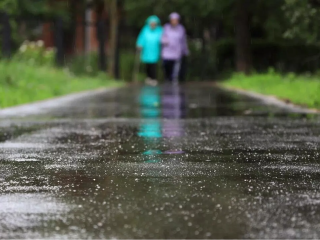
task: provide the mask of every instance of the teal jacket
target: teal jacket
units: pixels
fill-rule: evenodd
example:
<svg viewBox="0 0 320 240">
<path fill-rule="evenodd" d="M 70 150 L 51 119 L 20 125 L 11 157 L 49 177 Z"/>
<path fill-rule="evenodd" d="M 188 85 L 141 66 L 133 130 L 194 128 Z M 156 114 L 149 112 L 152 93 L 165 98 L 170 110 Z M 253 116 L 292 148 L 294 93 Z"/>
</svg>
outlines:
<svg viewBox="0 0 320 240">
<path fill-rule="evenodd" d="M 157 16 L 153 15 L 146 20 L 146 24 L 142 29 L 140 32 L 136 43 L 137 47 L 141 47 L 142 48 L 141 55 L 141 61 L 144 63 L 156 63 L 160 60 L 161 45 L 162 29 L 160 20 Z M 157 27 L 155 29 L 151 29 L 150 25 L 148 25 L 152 22 L 156 22 L 157 23 Z"/>
</svg>

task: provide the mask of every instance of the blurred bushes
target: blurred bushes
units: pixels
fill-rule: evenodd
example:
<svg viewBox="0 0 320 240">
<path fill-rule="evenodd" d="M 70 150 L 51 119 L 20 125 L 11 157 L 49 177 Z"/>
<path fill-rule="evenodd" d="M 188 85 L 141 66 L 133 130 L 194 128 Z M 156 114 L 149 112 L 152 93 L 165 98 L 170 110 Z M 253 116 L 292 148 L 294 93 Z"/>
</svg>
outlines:
<svg viewBox="0 0 320 240">
<path fill-rule="evenodd" d="M 253 70 L 259 72 L 266 72 L 271 66 L 277 71 L 284 73 L 292 72 L 301 73 L 317 73 L 320 65 L 320 45 L 310 45 L 296 44 L 288 42 L 276 42 L 257 39 L 253 39 L 251 42 L 252 54 L 252 62 Z M 223 79 L 231 75 L 235 70 L 235 44 L 234 39 L 226 39 L 208 44 L 203 50 L 201 43 L 198 41 L 189 42 L 190 51 L 191 53 L 188 60 L 187 80 L 196 80 L 205 79 L 203 80 Z"/>
<path fill-rule="evenodd" d="M 285 73 L 291 72 L 302 73 L 317 73 L 320 65 L 320 46 L 316 45 L 306 45 L 283 42 L 275 42 L 256 39 L 251 41 L 253 69 L 257 72 L 266 72 L 271 67 L 280 72 Z M 187 65 L 187 80 L 213 80 L 222 79 L 229 75 L 234 71 L 235 67 L 234 54 L 235 56 L 235 44 L 233 39 L 226 39 L 211 43 L 203 48 L 201 40 L 195 39 L 189 42 L 190 54 Z M 33 42 L 25 41 L 13 57 L 13 60 L 20 61 L 33 65 L 42 66 L 53 66 L 55 61 L 55 49 L 45 49 L 42 41 Z M 105 73 L 100 73 L 97 53 L 91 53 L 88 55 L 80 55 L 69 58 L 66 62 L 66 67 L 69 72 L 77 76 L 89 76 L 94 77 Z M 126 50 L 122 49 L 120 55 L 120 78 L 128 81 L 132 81 L 134 67 L 135 53 L 133 50 Z M 144 65 L 140 63 L 139 79 L 145 79 Z M 162 63 L 160 62 L 158 66 L 158 78 L 163 79 Z"/>
<path fill-rule="evenodd" d="M 44 66 L 44 65 L 48 66 L 52 66 L 54 65 L 55 55 L 55 50 L 53 49 L 45 49 L 43 41 L 39 40 L 41 41 L 32 42 L 28 41 L 23 42 L 19 49 L 14 55 L 12 60 L 15 61 L 22 61 L 31 65 Z"/>
<path fill-rule="evenodd" d="M 262 72 L 267 71 L 269 67 L 273 67 L 277 71 L 285 73 L 289 72 L 304 73 L 310 72 L 311 73 L 315 73 L 319 69 L 320 63 L 320 46 L 316 45 L 311 45 L 295 44 L 291 42 L 275 42 L 255 39 L 251 41 L 252 57 L 252 64 L 255 71 Z M 216 49 L 216 54 L 211 53 L 216 59 L 216 66 L 220 73 L 233 70 L 235 65 L 234 58 L 235 53 L 234 40 L 230 39 L 231 40 L 222 40 L 213 44 L 213 49 Z"/>
<path fill-rule="evenodd" d="M 198 40 L 195 40 L 189 43 L 190 51 L 190 55 L 187 60 L 187 77 L 186 75 L 187 80 L 199 80 L 202 78 L 208 78 L 213 79 L 212 75 L 216 74 L 215 66 L 215 62 L 214 51 L 211 50 L 211 46 L 209 46 L 204 55 L 202 51 L 200 44 Z M 120 58 L 120 75 L 123 80 L 129 81 L 132 79 L 133 75 L 135 56 L 135 52 L 131 50 L 122 50 Z M 162 64 L 161 60 L 158 65 L 158 79 L 163 81 L 164 77 L 163 71 Z M 139 79 L 145 79 L 145 67 L 143 63 L 140 63 Z M 210 56 L 206 55 L 210 52 Z"/>
<path fill-rule="evenodd" d="M 73 73 L 68 67 L 60 68 L 54 67 L 55 61 L 55 49 L 45 49 L 42 41 L 34 42 L 25 41 L 21 46 L 19 50 L 14 54 L 10 60 L 0 60 L 0 70 L 1 74 L 0 81 L 0 108 L 41 100 L 70 93 L 103 87 L 112 86 L 118 86 L 122 83 L 118 81 L 114 81 L 107 77 L 106 73 L 102 73 L 93 69 L 95 76 L 89 76 L 88 72 L 79 71 L 81 66 L 89 66 L 82 64 L 82 61 L 76 59 L 73 63 Z M 89 61 L 93 67 L 97 63 L 93 60 Z"/>
<path fill-rule="evenodd" d="M 132 80 L 134 68 L 135 54 L 135 52 L 133 51 L 127 50 L 129 51 L 121 51 L 120 56 L 120 78 L 126 80 L 124 81 L 128 81 Z M 146 77 L 140 72 L 139 79 Z M 140 69 L 141 71 L 141 68 Z"/>
<path fill-rule="evenodd" d="M 318 76 L 303 75 L 299 75 L 292 73 L 281 74 L 277 72 L 272 68 L 264 73 L 254 73 L 249 76 L 241 73 L 237 73 L 233 74 L 228 80 L 222 83 L 223 86 L 241 89 L 249 90 L 263 94 L 268 95 L 272 95 L 277 97 L 287 102 L 292 102 L 304 106 L 315 108 L 320 108 L 320 94 L 319 96 L 320 82 Z"/>
<path fill-rule="evenodd" d="M 96 77 L 80 76 L 76 76 L 66 69 L 62 69 L 46 66 L 40 66 L 19 61 L 10 60 L 12 61 L 0 61 L 0 69 L 2 77 L 0 79 L 0 108 L 2 108 L 35 101 L 54 97 L 76 92 L 100 88 L 100 87 L 117 86 L 121 85 L 121 82 L 108 79 L 105 74 Z"/>
<path fill-rule="evenodd" d="M 126 81 L 131 81 L 133 77 L 133 74 L 136 55 L 135 57 L 136 52 L 128 50 L 126 51 L 121 51 L 120 60 L 120 78 L 125 80 Z M 138 79 L 143 81 L 146 77 L 145 72 L 145 67 L 143 63 L 140 63 L 139 73 L 138 74 Z M 158 79 L 163 79 L 163 75 L 161 62 L 159 62 L 157 71 Z"/>
<path fill-rule="evenodd" d="M 92 77 L 96 76 L 101 73 L 99 69 L 98 60 L 98 54 L 93 52 L 87 55 L 76 55 L 66 60 L 66 67 L 74 74 L 78 76 L 92 76 Z"/>
<path fill-rule="evenodd" d="M 98 53 L 94 52 L 87 55 L 79 55 L 70 57 L 66 62 L 66 67 L 74 74 L 78 76 L 96 76 L 102 74 L 99 68 L 99 58 Z M 120 57 L 120 78 L 126 81 L 131 81 L 133 76 L 134 63 L 135 57 L 135 53 L 131 51 L 122 51 Z M 140 66 L 140 71 L 139 78 L 141 79 L 145 78 L 144 71 L 142 71 L 143 66 Z"/>
</svg>

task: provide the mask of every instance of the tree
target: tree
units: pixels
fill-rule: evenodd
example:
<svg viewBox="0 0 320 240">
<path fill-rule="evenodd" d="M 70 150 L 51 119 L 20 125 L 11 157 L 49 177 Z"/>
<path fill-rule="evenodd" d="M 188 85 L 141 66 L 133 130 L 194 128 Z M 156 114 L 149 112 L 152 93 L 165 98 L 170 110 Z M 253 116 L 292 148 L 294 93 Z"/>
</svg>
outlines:
<svg viewBox="0 0 320 240">
<path fill-rule="evenodd" d="M 178 11 L 183 17 L 184 22 L 187 27 L 193 34 L 195 36 L 202 38 L 204 43 L 204 35 L 212 26 L 218 22 L 222 22 L 230 29 L 235 28 L 236 66 L 236 70 L 248 73 L 251 67 L 250 48 L 250 23 L 249 18 L 250 10 L 248 0 L 231 0 L 219 1 L 205 0 L 201 1 L 187 0 L 164 0 L 160 1 L 152 0 L 147 1 L 141 0 L 132 1 L 128 0 L 126 2 L 126 10 L 129 11 L 130 22 L 141 25 L 142 26 L 145 17 L 151 14 L 156 14 L 163 19 L 166 19 L 168 14 L 173 11 Z M 234 17 L 235 21 L 230 20 Z"/>
<path fill-rule="evenodd" d="M 117 48 L 118 31 L 119 27 L 119 15 L 118 0 L 105 0 L 105 6 L 109 12 L 110 29 L 109 33 L 109 37 L 108 58 L 108 72 L 110 76 L 115 77 L 115 72 Z"/>
<path fill-rule="evenodd" d="M 0 11 L 5 13 L 4 15 L 8 16 L 9 24 L 6 32 L 10 35 L 11 39 L 5 41 L 11 42 L 12 39 L 15 47 L 20 45 L 22 41 L 36 37 L 38 33 L 35 29 L 39 26 L 39 21 L 53 18 L 59 16 L 67 20 L 69 15 L 67 13 L 66 3 L 57 1 L 53 2 L 49 0 L 0 0 Z"/>
<path fill-rule="evenodd" d="M 285 4 L 283 6 L 283 10 L 286 18 L 288 22 L 288 29 L 284 33 L 285 38 L 304 43 L 309 44 L 314 44 L 319 43 L 320 37 L 320 30 L 319 26 L 320 16 L 320 0 L 285 0 Z"/>
<path fill-rule="evenodd" d="M 236 15 L 235 20 L 235 33 L 236 47 L 236 70 L 240 72 L 249 73 L 251 69 L 251 63 L 250 38 L 250 32 L 249 13 L 249 9 L 248 4 L 250 3 L 246 0 L 237 0 L 235 6 Z"/>
<path fill-rule="evenodd" d="M 68 17 L 67 10 L 67 6 L 66 2 L 61 1 L 39 0 L 0 0 L 0 10 L 5 11 L 12 16 L 18 16 L 23 18 L 32 17 L 44 18 L 51 17 L 58 15 L 64 17 Z"/>
</svg>

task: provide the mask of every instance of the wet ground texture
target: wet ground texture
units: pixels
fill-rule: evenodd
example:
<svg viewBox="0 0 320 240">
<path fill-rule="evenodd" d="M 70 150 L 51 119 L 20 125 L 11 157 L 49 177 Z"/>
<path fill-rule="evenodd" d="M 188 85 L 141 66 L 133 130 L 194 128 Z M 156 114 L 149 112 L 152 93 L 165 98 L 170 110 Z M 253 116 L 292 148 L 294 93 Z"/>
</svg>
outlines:
<svg viewBox="0 0 320 240">
<path fill-rule="evenodd" d="M 283 238 L 320 238 L 320 181 L 319 148 L 320 121 L 317 116 L 294 113 L 276 107 L 263 105 L 259 101 L 222 91 L 211 86 L 196 84 L 177 87 L 168 86 L 154 87 L 128 87 L 75 102 L 41 115 L 12 119 L 0 119 L 0 238 L 43 238 L 47 239 L 98 238 Z"/>
</svg>

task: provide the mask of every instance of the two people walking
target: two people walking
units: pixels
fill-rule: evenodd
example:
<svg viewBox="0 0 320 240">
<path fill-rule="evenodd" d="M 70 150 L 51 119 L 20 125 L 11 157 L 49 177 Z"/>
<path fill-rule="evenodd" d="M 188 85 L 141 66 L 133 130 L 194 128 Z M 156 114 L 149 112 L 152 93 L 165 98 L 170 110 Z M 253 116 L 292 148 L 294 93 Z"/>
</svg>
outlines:
<svg viewBox="0 0 320 240">
<path fill-rule="evenodd" d="M 146 24 L 141 30 L 136 43 L 137 47 L 140 51 L 141 62 L 145 64 L 145 68 L 147 77 L 146 84 L 157 85 L 157 64 L 161 58 L 163 62 L 164 75 L 167 81 L 177 81 L 178 79 L 183 80 L 184 74 L 184 62 L 185 58 L 189 53 L 185 28 L 180 23 L 180 17 L 178 13 L 171 13 L 169 17 L 170 23 L 165 24 L 162 28 L 160 20 L 156 15 L 151 16 L 146 20 Z"/>
</svg>

